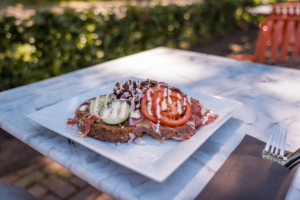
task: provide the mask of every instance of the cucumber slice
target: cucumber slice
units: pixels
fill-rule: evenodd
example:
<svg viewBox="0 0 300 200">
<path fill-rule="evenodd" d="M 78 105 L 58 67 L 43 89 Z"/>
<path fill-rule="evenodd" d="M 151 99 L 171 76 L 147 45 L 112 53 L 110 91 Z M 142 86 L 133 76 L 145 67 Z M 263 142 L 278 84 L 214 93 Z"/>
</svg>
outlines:
<svg viewBox="0 0 300 200">
<path fill-rule="evenodd" d="M 106 95 L 100 95 L 98 99 L 99 108 L 101 108 L 103 106 L 106 99 Z M 96 101 L 97 97 L 90 102 L 88 107 L 89 111 L 90 113 L 92 109 L 92 105 L 94 109 L 94 105 L 95 106 L 97 102 Z M 111 101 L 110 94 L 108 97 L 108 102 L 109 102 Z"/>
<path fill-rule="evenodd" d="M 124 122 L 129 118 L 130 112 L 130 106 L 127 102 L 123 102 L 119 100 L 115 100 L 111 102 L 111 106 L 110 107 L 106 107 L 104 104 L 100 110 L 100 115 L 103 122 L 110 125 L 116 125 L 120 124 Z"/>
</svg>

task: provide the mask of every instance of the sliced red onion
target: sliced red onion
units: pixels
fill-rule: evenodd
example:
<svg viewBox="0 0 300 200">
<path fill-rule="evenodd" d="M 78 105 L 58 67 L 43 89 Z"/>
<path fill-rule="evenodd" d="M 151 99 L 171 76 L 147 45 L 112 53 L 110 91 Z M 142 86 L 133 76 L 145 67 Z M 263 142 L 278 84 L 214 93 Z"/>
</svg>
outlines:
<svg viewBox="0 0 300 200">
<path fill-rule="evenodd" d="M 122 98 L 119 100 L 124 101 L 130 102 L 129 101 L 129 99 Z"/>
<path fill-rule="evenodd" d="M 129 133 L 130 138 L 127 143 L 128 145 L 132 143 L 135 137 L 135 135 L 131 133 Z"/>
<path fill-rule="evenodd" d="M 130 97 L 132 95 L 128 92 L 124 92 L 123 96 L 121 97 L 123 98 L 124 95 L 124 98 Z"/>
<path fill-rule="evenodd" d="M 119 146 L 120 144 L 120 142 L 118 142 L 117 141 L 116 146 Z"/>
<path fill-rule="evenodd" d="M 132 121 L 134 120 L 130 117 L 128 121 L 129 121 L 129 126 L 134 126 L 136 124 Z"/>
<path fill-rule="evenodd" d="M 169 86 L 168 85 L 168 83 L 162 82 L 158 82 L 159 85 L 163 87 Z"/>
<path fill-rule="evenodd" d="M 89 105 L 89 101 L 87 100 L 85 100 L 83 104 L 84 105 Z"/>
<path fill-rule="evenodd" d="M 142 145 L 147 143 L 145 142 L 139 137 L 137 138 L 133 141 L 133 142 L 138 145 Z"/>
<path fill-rule="evenodd" d="M 116 98 L 117 98 L 115 94 L 111 93 L 110 95 L 111 99 L 116 100 Z"/>
</svg>

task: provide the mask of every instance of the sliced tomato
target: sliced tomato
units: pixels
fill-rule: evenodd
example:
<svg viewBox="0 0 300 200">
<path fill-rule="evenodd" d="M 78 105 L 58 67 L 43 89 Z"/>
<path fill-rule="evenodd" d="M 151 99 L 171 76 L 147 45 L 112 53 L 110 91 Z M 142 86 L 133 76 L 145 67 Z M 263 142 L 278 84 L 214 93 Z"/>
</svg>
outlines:
<svg viewBox="0 0 300 200">
<path fill-rule="evenodd" d="M 143 114 L 145 117 L 146 118 L 151 121 L 155 123 L 159 122 L 158 121 L 157 118 L 155 118 L 153 114 L 153 110 L 151 106 L 151 114 L 149 114 L 148 109 L 148 105 L 149 101 L 147 99 L 147 94 L 148 90 L 145 95 L 143 97 L 141 101 L 141 110 Z M 152 90 L 148 92 L 150 92 L 151 100 L 160 93 L 163 93 L 164 91 L 164 87 L 154 87 L 150 89 Z"/>
<path fill-rule="evenodd" d="M 186 100 L 186 105 L 182 105 L 184 104 L 184 99 L 182 95 L 180 100 L 178 97 L 178 93 L 174 91 L 172 91 L 170 95 L 172 102 L 170 105 L 168 102 L 168 97 L 164 97 L 164 93 L 161 93 L 154 98 L 153 99 L 153 109 L 155 118 L 157 118 L 157 107 L 160 106 L 160 114 L 161 118 L 159 119 L 161 123 L 167 126 L 180 126 L 184 124 L 188 121 L 191 116 L 192 112 L 192 109 L 190 103 Z M 165 98 L 166 101 L 167 107 L 166 111 L 161 109 L 162 102 Z M 177 100 L 179 100 L 182 107 L 181 108 L 182 112 L 180 115 L 178 112 L 178 107 Z M 158 105 L 157 103 L 157 99 L 160 98 Z"/>
</svg>

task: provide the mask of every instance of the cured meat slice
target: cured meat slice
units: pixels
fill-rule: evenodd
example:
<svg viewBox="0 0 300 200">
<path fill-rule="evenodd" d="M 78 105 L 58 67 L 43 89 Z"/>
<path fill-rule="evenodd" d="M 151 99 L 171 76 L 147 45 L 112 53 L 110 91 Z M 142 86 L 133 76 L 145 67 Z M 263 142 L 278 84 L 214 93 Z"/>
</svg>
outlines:
<svg viewBox="0 0 300 200">
<path fill-rule="evenodd" d="M 100 117 L 95 115 L 92 115 L 88 114 L 90 115 L 85 115 L 80 119 L 83 120 L 85 123 L 85 132 L 83 132 L 79 131 L 77 135 L 77 137 L 82 137 L 86 136 L 89 132 L 91 127 L 91 124 L 95 123 L 93 122 L 98 122 L 100 119 Z"/>
<path fill-rule="evenodd" d="M 67 123 L 67 125 L 71 125 L 72 127 L 76 124 L 75 117 L 73 118 L 68 118 Z"/>
</svg>

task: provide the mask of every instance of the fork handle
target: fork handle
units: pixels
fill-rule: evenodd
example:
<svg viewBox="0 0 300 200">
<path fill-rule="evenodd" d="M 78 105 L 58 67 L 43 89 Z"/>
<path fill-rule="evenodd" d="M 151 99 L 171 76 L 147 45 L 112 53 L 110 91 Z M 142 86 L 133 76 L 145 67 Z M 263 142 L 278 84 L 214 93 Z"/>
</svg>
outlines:
<svg viewBox="0 0 300 200">
<path fill-rule="evenodd" d="M 286 161 L 282 163 L 282 165 L 288 168 L 289 167 L 297 160 L 300 159 L 300 148 L 296 151 L 290 156 L 289 157 Z"/>
</svg>

